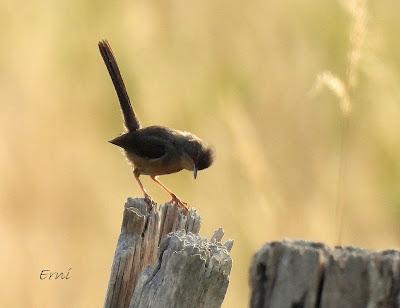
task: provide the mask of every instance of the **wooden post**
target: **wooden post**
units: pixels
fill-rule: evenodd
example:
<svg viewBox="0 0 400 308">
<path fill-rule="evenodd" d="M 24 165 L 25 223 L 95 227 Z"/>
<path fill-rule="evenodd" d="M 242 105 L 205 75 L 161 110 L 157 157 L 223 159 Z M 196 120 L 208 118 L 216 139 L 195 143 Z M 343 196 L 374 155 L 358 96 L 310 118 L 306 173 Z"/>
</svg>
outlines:
<svg viewBox="0 0 400 308">
<path fill-rule="evenodd" d="M 303 241 L 285 241 L 281 242 L 273 242 L 266 245 L 255 255 L 252 263 L 250 283 L 252 288 L 251 303 L 251 308 L 300 307 L 347 308 L 400 307 L 400 252 L 391 250 L 379 252 L 372 252 L 367 250 L 351 247 L 336 247 L 332 250 L 323 244 Z"/>
<path fill-rule="evenodd" d="M 218 230 L 210 241 L 199 236 L 201 220 L 195 209 L 191 209 L 187 212 L 171 204 L 164 204 L 160 208 L 154 203 L 150 205 L 143 199 L 128 199 L 125 205 L 121 230 L 113 262 L 105 303 L 105 307 L 109 308 L 120 307 L 192 307 L 220 307 L 228 286 L 231 263 L 229 252 L 232 247 L 232 241 L 221 244 L 223 233 L 222 229 Z"/>
</svg>

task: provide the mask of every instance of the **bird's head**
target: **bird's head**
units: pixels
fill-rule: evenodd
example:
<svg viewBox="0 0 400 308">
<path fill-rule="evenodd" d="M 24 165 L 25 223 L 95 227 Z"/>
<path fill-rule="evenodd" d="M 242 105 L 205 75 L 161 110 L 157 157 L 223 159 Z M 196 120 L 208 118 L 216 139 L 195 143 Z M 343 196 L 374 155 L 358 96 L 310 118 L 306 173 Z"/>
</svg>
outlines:
<svg viewBox="0 0 400 308">
<path fill-rule="evenodd" d="M 187 141 L 184 148 L 185 153 L 187 158 L 185 169 L 192 170 L 195 179 L 196 179 L 198 170 L 202 170 L 207 168 L 212 165 L 215 156 L 215 152 L 213 148 L 207 145 L 199 139 L 195 138 L 197 139 L 192 139 Z"/>
</svg>

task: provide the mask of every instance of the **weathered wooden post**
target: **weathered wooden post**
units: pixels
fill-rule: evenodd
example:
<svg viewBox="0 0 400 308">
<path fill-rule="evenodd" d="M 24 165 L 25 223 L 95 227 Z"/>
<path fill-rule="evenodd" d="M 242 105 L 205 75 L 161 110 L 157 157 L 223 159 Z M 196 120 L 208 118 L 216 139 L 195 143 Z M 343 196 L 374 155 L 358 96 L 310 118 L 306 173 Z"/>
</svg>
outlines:
<svg viewBox="0 0 400 308">
<path fill-rule="evenodd" d="M 133 199 L 129 198 L 125 205 L 121 230 L 113 262 L 105 303 L 105 307 L 149 307 L 220 307 L 224 298 L 228 284 L 232 261 L 229 253 L 233 244 L 232 240 L 221 244 L 223 233 L 222 229 L 217 230 L 210 240 L 198 236 L 201 220 L 195 209 L 191 209 L 187 212 L 170 204 L 164 204 L 160 208 L 154 203 L 150 205 L 143 199 Z"/>
<path fill-rule="evenodd" d="M 303 241 L 283 241 L 266 244 L 255 256 L 252 263 L 250 284 L 252 289 L 251 302 L 251 308 L 299 307 L 348 308 L 400 307 L 400 252 L 392 250 L 377 252 L 351 247 L 336 247 L 332 250 L 323 244 Z"/>
</svg>

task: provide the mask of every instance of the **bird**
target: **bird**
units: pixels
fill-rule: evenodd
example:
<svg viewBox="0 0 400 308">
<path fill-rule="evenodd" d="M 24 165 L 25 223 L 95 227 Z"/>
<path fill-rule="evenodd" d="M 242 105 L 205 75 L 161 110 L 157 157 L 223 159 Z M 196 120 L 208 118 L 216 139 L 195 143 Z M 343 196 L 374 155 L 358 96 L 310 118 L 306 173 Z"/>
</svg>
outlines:
<svg viewBox="0 0 400 308">
<path fill-rule="evenodd" d="M 133 109 L 120 71 L 115 57 L 108 40 L 103 40 L 98 43 L 98 47 L 114 86 L 117 95 L 124 120 L 124 124 L 127 131 L 119 136 L 109 141 L 110 143 L 123 149 L 128 160 L 133 165 L 133 174 L 146 200 L 152 200 L 143 185 L 140 179 L 140 175 L 148 175 L 155 182 L 163 188 L 172 198 L 170 202 L 187 210 L 188 206 L 186 202 L 182 201 L 173 191 L 160 182 L 157 176 L 175 173 L 185 169 L 193 172 L 194 179 L 196 179 L 198 171 L 208 168 L 213 164 L 215 156 L 215 152 L 214 148 L 192 133 L 158 125 L 143 127 Z"/>
</svg>

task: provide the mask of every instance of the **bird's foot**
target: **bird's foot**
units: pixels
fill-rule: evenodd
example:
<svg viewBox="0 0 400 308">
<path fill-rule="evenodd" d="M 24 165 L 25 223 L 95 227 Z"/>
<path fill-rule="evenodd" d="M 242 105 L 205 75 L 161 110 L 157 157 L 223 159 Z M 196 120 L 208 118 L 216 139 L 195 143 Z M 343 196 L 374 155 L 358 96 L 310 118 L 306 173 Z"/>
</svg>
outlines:
<svg viewBox="0 0 400 308">
<path fill-rule="evenodd" d="M 150 205 L 152 205 L 153 201 L 151 197 L 151 196 L 146 193 L 145 192 L 144 197 L 145 201 Z"/>
<path fill-rule="evenodd" d="M 171 194 L 172 198 L 170 202 L 170 203 L 174 204 L 178 207 L 183 209 L 187 212 L 189 211 L 189 207 L 187 203 L 181 200 L 174 194 Z"/>
</svg>

